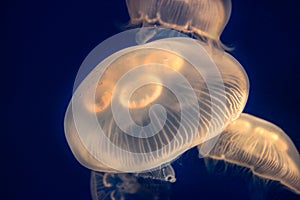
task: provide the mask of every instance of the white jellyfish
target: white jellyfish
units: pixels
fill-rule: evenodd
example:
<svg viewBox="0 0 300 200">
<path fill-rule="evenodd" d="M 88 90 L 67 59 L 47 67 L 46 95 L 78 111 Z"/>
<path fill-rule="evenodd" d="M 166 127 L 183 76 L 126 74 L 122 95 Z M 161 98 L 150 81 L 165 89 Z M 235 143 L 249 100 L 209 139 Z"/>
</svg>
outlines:
<svg viewBox="0 0 300 200">
<path fill-rule="evenodd" d="M 248 95 L 248 79 L 242 67 L 233 57 L 226 53 L 209 55 L 203 46 L 195 40 L 188 38 L 169 38 L 125 49 L 112 55 L 99 64 L 84 80 L 74 93 L 65 117 L 65 131 L 70 146 L 77 159 L 85 166 L 96 171 L 117 172 L 143 172 L 149 170 L 155 170 L 163 165 L 167 165 L 187 150 L 218 135 L 231 121 L 237 118 L 244 108 Z"/>
</svg>

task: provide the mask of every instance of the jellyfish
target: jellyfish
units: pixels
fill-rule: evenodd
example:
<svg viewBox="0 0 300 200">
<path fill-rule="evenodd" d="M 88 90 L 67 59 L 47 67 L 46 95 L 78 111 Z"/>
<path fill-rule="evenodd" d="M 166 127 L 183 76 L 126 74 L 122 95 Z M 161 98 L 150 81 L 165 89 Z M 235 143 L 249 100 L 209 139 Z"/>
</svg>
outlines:
<svg viewBox="0 0 300 200">
<path fill-rule="evenodd" d="M 173 182 L 176 180 L 174 170 L 171 165 L 183 153 L 196 146 L 201 156 L 225 161 L 249 168 L 260 177 L 279 181 L 293 191 L 299 194 L 299 154 L 287 135 L 276 126 L 250 115 L 241 114 L 247 102 L 249 90 L 249 83 L 247 75 L 241 64 L 227 52 L 220 40 L 220 36 L 229 19 L 231 11 L 231 0 L 126 0 L 131 24 L 142 25 L 134 36 L 136 44 L 114 52 L 95 66 L 75 90 L 67 109 L 64 123 L 66 139 L 77 160 L 84 166 L 94 171 L 105 173 L 100 180 L 112 180 L 106 177 L 117 177 L 128 185 L 122 187 L 124 192 L 110 192 L 111 198 L 121 198 L 126 193 L 135 192 L 139 189 L 138 185 L 131 185 L 137 176 Z M 170 29 L 187 34 L 192 37 L 174 37 Z M 163 32 L 168 34 L 164 38 L 154 39 Z M 103 181 L 104 186 L 108 186 L 112 183 Z M 128 36 L 127 31 L 123 34 Z"/>
<path fill-rule="evenodd" d="M 158 199 L 169 199 L 171 186 L 170 182 L 155 180 L 132 174 L 119 174 L 111 173 L 97 172 L 91 171 L 91 192 L 93 200 L 101 200 L 110 199 L 114 200 L 137 199 L 143 199 L 147 200 Z"/>
<path fill-rule="evenodd" d="M 296 193 L 300 194 L 300 158 L 299 153 L 291 140 L 284 132 L 284 131 L 275 125 L 267 121 L 245 113 L 242 113 L 239 118 L 229 124 L 221 134 L 217 142 L 214 147 L 206 156 L 207 157 L 223 161 L 245 167 L 250 169 L 254 175 L 267 179 L 278 181 Z M 202 143 L 197 148 L 201 148 Z"/>
<path fill-rule="evenodd" d="M 174 0 L 148 0 L 150 1 L 142 0 L 126 0 L 128 10 L 130 17 L 130 21 L 131 25 L 138 25 L 142 24 L 144 26 L 157 26 L 174 29 L 186 33 L 190 34 L 194 37 L 210 44 L 214 44 L 216 46 L 223 46 L 220 41 L 220 36 L 227 23 L 229 20 L 231 13 L 231 0 Z M 141 34 L 138 35 L 139 40 L 147 40 L 155 33 L 154 29 L 147 29 L 147 31 L 141 29 Z"/>
<path fill-rule="evenodd" d="M 114 174 L 106 173 L 92 172 L 91 177 L 91 191 L 93 199 L 124 199 L 127 194 L 134 194 L 139 190 L 140 186 L 141 185 L 137 182 L 137 178 L 135 176 L 128 174 Z"/>
<path fill-rule="evenodd" d="M 203 46 L 194 39 L 178 37 L 180 38 L 168 38 L 124 49 L 110 56 L 98 65 L 93 70 L 83 81 L 73 95 L 65 116 L 65 131 L 67 139 L 72 151 L 81 164 L 92 170 L 108 172 L 139 173 L 163 169 L 184 152 L 191 148 L 216 136 L 232 121 L 237 118 L 242 111 L 247 100 L 249 87 L 247 76 L 241 65 L 233 57 L 226 53 L 208 55 L 208 46 Z M 163 178 L 167 180 L 175 180 L 170 173 Z"/>
</svg>

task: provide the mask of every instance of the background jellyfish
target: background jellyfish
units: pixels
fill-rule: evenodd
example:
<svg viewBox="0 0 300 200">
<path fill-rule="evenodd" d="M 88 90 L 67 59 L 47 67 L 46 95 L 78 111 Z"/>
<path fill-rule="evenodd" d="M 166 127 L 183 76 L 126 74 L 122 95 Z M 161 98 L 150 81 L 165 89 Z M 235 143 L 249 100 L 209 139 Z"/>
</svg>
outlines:
<svg viewBox="0 0 300 200">
<path fill-rule="evenodd" d="M 127 6 L 131 21 L 131 24 L 141 24 L 144 26 L 153 26 L 157 25 L 162 27 L 175 29 L 186 33 L 190 33 L 199 39 L 206 41 L 210 43 L 214 42 L 218 45 L 220 45 L 220 36 L 230 17 L 231 13 L 231 0 L 218 0 L 214 1 L 208 0 L 178 0 L 174 1 L 170 0 L 152 0 L 148 1 L 142 0 L 126 0 Z M 151 31 L 142 31 L 143 35 L 137 35 L 140 37 L 150 37 L 155 32 Z"/>
<path fill-rule="evenodd" d="M 215 146 L 206 156 L 214 159 L 221 160 L 251 169 L 252 173 L 263 178 L 278 181 L 296 193 L 300 194 L 300 158 L 299 153 L 290 138 L 278 127 L 271 123 L 248 114 L 243 113 L 239 118 L 226 127 L 226 128 L 221 134 Z M 197 148 L 201 148 L 200 144 Z"/>
<path fill-rule="evenodd" d="M 131 174 L 119 174 L 111 173 L 91 172 L 91 193 L 94 200 L 108 200 L 112 199 L 115 200 L 138 199 L 152 200 L 155 199 L 169 199 L 170 194 L 171 190 L 171 183 L 169 182 L 156 180 L 149 178 L 138 176 Z"/>
</svg>

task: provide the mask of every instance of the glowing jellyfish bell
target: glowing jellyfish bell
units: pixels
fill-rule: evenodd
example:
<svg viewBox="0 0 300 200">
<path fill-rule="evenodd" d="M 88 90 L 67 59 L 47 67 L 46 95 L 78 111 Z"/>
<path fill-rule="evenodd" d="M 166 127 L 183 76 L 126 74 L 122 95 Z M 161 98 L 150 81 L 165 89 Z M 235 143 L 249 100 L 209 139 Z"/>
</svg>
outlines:
<svg viewBox="0 0 300 200">
<path fill-rule="evenodd" d="M 209 42 L 210 43 L 214 43 L 218 46 L 221 46 L 220 36 L 226 25 L 231 15 L 231 0 L 126 0 L 127 6 L 132 25 L 142 24 L 144 26 L 151 26 L 155 25 L 167 28 L 171 28 L 185 33 L 189 33 L 198 38 Z M 143 35 L 147 38 L 147 33 Z"/>
<path fill-rule="evenodd" d="M 226 53 L 222 54 L 209 55 L 203 45 L 191 38 L 178 37 L 159 40 L 121 50 L 113 54 L 97 65 L 79 86 L 73 95 L 65 116 L 65 131 L 67 139 L 72 151 L 81 164 L 92 170 L 98 171 L 120 173 L 146 173 L 150 170 L 153 178 L 175 181 L 174 171 L 169 164 L 184 152 L 199 144 L 217 136 L 228 124 L 239 116 L 245 105 L 248 95 L 248 78 L 242 67 L 233 57 Z"/>
<path fill-rule="evenodd" d="M 223 131 L 214 147 L 206 156 L 217 160 L 221 160 L 248 168 L 256 175 L 260 177 L 273 180 L 278 181 L 296 193 L 300 194 L 300 156 L 295 146 L 288 136 L 277 126 L 271 123 L 248 114 L 242 113 L 238 119 L 234 121 Z M 198 145 L 199 150 L 206 143 Z"/>
</svg>

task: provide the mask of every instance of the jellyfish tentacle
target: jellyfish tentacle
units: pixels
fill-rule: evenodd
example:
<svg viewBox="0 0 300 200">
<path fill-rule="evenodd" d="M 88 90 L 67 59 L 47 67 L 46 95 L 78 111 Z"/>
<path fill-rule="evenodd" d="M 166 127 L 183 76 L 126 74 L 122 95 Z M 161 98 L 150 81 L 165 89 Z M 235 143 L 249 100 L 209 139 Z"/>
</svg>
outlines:
<svg viewBox="0 0 300 200">
<path fill-rule="evenodd" d="M 260 177 L 280 182 L 288 188 L 296 193 L 300 194 L 300 156 L 295 146 L 288 136 L 277 126 L 271 123 L 248 114 L 243 113 L 239 118 L 231 123 L 221 134 L 216 144 L 206 156 L 213 159 L 220 160 L 248 168 L 256 175 Z M 203 143 L 197 147 L 201 149 Z"/>
<path fill-rule="evenodd" d="M 136 35 L 136 43 L 139 44 L 144 44 L 148 42 L 150 40 L 156 35 L 158 31 L 157 27 L 153 26 L 155 27 L 142 27 L 138 32 Z"/>
</svg>

